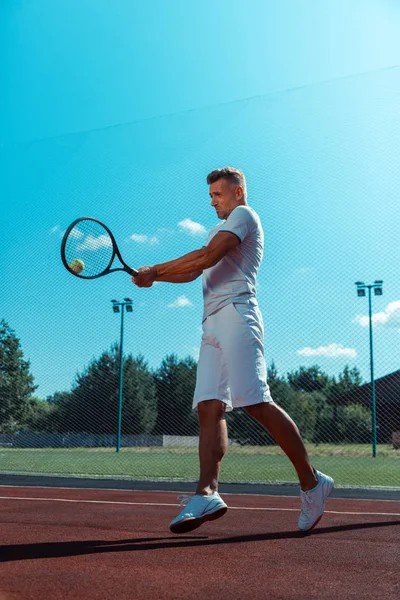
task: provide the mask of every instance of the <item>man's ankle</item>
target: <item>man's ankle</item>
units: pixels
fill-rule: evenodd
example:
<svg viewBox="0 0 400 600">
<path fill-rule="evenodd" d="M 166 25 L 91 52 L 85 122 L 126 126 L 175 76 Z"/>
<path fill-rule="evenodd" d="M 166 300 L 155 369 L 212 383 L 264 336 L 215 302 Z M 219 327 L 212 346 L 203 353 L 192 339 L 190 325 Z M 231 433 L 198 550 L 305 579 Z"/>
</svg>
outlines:
<svg viewBox="0 0 400 600">
<path fill-rule="evenodd" d="M 302 491 L 306 492 L 311 490 L 315 488 L 318 484 L 318 479 L 314 468 L 313 470 L 313 477 L 308 477 L 307 479 L 303 479 L 300 483 Z"/>
<path fill-rule="evenodd" d="M 204 495 L 206 496 L 211 495 L 215 492 L 217 492 L 217 489 L 214 489 L 209 486 L 205 486 L 207 487 L 202 487 L 197 489 L 195 493 L 197 494 L 195 495 Z"/>
</svg>

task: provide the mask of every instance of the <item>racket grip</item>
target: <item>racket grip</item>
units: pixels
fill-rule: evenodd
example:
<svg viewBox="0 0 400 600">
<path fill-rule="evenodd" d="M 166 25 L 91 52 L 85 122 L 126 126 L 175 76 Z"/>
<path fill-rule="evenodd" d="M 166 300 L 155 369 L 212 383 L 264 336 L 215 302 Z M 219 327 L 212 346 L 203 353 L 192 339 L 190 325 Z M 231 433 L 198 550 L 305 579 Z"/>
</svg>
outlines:
<svg viewBox="0 0 400 600">
<path fill-rule="evenodd" d="M 128 268 L 128 273 L 132 276 L 136 277 L 138 275 L 138 271 L 134 269 L 130 268 Z"/>
</svg>

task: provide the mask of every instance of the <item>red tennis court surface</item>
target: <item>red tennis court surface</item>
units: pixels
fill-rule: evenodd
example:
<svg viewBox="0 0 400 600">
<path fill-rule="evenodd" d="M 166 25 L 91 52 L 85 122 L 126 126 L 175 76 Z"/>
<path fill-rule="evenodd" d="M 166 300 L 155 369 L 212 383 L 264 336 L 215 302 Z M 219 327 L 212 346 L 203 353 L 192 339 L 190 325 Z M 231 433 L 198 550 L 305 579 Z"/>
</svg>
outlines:
<svg viewBox="0 0 400 600">
<path fill-rule="evenodd" d="M 27 487 L 0 487 L 0 533 L 1 537 L 0 600 L 75 599 L 117 600 L 152 599 L 286 599 L 361 599 L 400 600 L 400 506 L 398 502 L 377 500 L 329 499 L 324 517 L 312 533 L 305 535 L 297 530 L 299 498 L 287 497 L 223 494 L 230 508 L 225 517 L 206 524 L 190 534 L 176 536 L 169 532 L 168 525 L 179 509 L 176 493 Z"/>
</svg>

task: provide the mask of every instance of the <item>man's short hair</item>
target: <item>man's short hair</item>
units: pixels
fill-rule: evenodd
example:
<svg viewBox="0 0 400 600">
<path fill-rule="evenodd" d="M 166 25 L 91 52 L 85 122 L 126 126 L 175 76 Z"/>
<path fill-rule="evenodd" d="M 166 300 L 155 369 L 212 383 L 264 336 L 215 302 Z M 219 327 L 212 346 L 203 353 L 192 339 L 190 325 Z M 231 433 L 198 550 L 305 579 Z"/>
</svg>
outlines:
<svg viewBox="0 0 400 600">
<path fill-rule="evenodd" d="M 225 179 L 231 183 L 236 186 L 241 186 L 243 189 L 243 197 L 246 201 L 247 194 L 246 183 L 245 177 L 243 172 L 238 169 L 231 167 L 226 167 L 214 170 L 208 174 L 207 179 L 207 184 L 209 185 L 221 179 Z"/>
</svg>

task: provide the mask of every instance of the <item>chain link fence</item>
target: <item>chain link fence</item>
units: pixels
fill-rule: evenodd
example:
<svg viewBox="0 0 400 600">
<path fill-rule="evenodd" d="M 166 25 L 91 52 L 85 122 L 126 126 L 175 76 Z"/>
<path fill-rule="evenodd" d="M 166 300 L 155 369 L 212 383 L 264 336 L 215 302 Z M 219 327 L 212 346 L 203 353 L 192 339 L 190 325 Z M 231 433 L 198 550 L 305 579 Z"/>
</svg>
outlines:
<svg viewBox="0 0 400 600">
<path fill-rule="evenodd" d="M 191 408 L 201 330 L 201 287 L 198 280 L 185 287 L 162 284 L 137 292 L 123 274 L 91 282 L 76 281 L 63 268 L 58 254 L 62 233 L 71 221 L 85 214 L 102 219 L 114 232 L 125 260 L 134 267 L 175 258 L 204 244 L 205 231 L 215 224 L 206 199 L 205 175 L 214 168 L 232 163 L 247 174 L 250 203 L 261 216 L 266 236 L 265 258 L 259 277 L 258 300 L 264 316 L 269 386 L 274 400 L 290 414 L 299 427 L 315 466 L 334 477 L 338 486 L 400 486 L 400 289 L 397 270 L 391 265 L 398 264 L 399 117 L 400 69 L 399 68 L 190 112 L 88 132 L 1 147 L 1 163 L 6 167 L 3 188 L 9 209 L 5 227 L 13 242 L 3 252 L 5 302 L 0 330 L 0 452 L 2 473 L 46 474 L 150 480 L 195 481 L 198 476 L 198 421 Z M 293 467 L 266 430 L 240 409 L 228 414 L 229 448 L 222 467 L 221 482 L 297 482 Z M 374 419 L 370 367 L 367 303 L 356 296 L 354 281 L 361 276 L 383 277 L 383 297 L 373 315 L 376 415 Z M 126 314 L 122 401 L 120 405 L 118 317 L 111 311 L 111 298 L 132 295 L 133 315 Z M 24 275 L 28 263 L 35 272 L 35 285 L 25 288 Z M 355 273 L 345 257 L 357 255 L 360 273 Z M 31 199 L 30 209 L 21 213 L 20 205 L 27 194 Z M 118 410 L 122 410 L 120 449 L 118 445 Z M 347 237 L 338 234 L 346 225 Z"/>
</svg>

